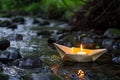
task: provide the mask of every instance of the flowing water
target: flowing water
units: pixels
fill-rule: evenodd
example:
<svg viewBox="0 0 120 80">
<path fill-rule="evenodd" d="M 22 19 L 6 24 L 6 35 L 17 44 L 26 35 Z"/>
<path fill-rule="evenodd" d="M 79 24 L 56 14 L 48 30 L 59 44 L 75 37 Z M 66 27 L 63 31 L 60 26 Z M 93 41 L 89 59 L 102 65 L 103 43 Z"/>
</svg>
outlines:
<svg viewBox="0 0 120 80">
<path fill-rule="evenodd" d="M 23 40 L 17 41 L 11 41 L 10 47 L 14 47 L 20 49 L 20 52 L 23 58 L 26 57 L 35 56 L 39 57 L 44 61 L 45 65 L 47 65 L 53 68 L 55 67 L 56 70 L 58 75 L 60 75 L 65 78 L 65 80 L 100 80 L 120 80 L 120 66 L 115 64 L 103 63 L 86 63 L 68 62 L 63 62 L 60 57 L 58 53 L 59 52 L 52 51 L 49 46 L 48 47 L 47 41 L 50 36 L 54 37 L 54 36 L 56 33 L 56 31 L 64 28 L 68 28 L 71 27 L 67 24 L 63 22 L 52 21 L 48 21 L 51 23 L 49 25 L 45 25 L 41 26 L 37 24 L 33 24 L 33 18 L 28 17 L 24 17 L 25 19 L 25 24 L 18 24 L 18 28 L 14 30 L 13 30 L 6 28 L 0 28 L 0 37 L 5 37 L 9 35 L 10 34 L 22 34 L 23 36 Z M 53 33 L 50 35 L 37 35 L 37 31 L 38 33 L 40 31 L 49 31 Z M 0 18 L 0 20 L 12 20 L 9 18 Z M 18 79 L 11 77 L 10 80 L 20 80 Z M 38 21 L 39 19 L 41 21 L 45 19 L 38 18 Z M 12 69 L 11 67 L 11 72 L 15 72 Z M 11 75 L 14 73 L 8 73 Z M 22 70 L 21 68 L 20 70 Z M 29 70 L 28 71 L 29 73 Z"/>
</svg>

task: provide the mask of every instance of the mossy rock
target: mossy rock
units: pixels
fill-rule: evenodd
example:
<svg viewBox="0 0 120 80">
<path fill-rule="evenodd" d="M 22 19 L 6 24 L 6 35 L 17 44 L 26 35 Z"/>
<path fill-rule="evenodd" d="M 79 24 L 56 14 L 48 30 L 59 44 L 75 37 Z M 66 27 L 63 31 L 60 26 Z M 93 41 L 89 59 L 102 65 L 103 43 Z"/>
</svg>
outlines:
<svg viewBox="0 0 120 80">
<path fill-rule="evenodd" d="M 0 50 L 6 50 L 10 45 L 10 41 L 6 40 L 8 39 L 0 38 Z"/>
<path fill-rule="evenodd" d="M 9 80 L 9 76 L 4 74 L 0 73 L 0 80 Z"/>
<path fill-rule="evenodd" d="M 103 36 L 105 36 L 109 38 L 116 38 L 120 37 L 120 29 L 113 28 L 109 28 L 111 29 L 106 30 Z"/>
</svg>

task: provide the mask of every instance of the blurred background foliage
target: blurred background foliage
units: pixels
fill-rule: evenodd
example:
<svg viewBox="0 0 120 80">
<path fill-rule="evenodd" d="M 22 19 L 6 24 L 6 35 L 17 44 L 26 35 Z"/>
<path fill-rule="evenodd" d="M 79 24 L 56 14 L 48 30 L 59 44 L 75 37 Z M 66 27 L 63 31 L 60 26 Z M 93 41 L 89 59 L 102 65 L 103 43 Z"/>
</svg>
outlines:
<svg viewBox="0 0 120 80">
<path fill-rule="evenodd" d="M 0 10 L 5 11 L 22 11 L 30 14 L 35 15 L 41 14 L 41 16 L 45 16 L 51 18 L 56 18 L 63 17 L 69 19 L 74 13 L 76 11 L 83 5 L 88 1 L 91 1 L 89 0 L 0 0 Z"/>
</svg>

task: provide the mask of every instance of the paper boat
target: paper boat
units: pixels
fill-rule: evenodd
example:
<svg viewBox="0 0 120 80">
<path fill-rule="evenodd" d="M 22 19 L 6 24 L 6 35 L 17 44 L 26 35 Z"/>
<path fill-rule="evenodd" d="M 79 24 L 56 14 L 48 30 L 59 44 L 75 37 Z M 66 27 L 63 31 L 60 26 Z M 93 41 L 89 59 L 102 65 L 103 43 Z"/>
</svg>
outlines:
<svg viewBox="0 0 120 80">
<path fill-rule="evenodd" d="M 83 62 L 91 62 L 96 60 L 97 59 L 108 50 L 104 49 L 93 49 L 95 50 L 87 49 L 83 49 L 83 52 L 84 50 L 87 54 L 82 55 L 84 54 L 79 54 L 75 53 L 80 51 L 80 48 L 74 47 L 74 53 L 72 49 L 72 48 L 65 46 L 55 43 L 54 44 L 62 59 L 66 61 L 70 61 Z"/>
</svg>

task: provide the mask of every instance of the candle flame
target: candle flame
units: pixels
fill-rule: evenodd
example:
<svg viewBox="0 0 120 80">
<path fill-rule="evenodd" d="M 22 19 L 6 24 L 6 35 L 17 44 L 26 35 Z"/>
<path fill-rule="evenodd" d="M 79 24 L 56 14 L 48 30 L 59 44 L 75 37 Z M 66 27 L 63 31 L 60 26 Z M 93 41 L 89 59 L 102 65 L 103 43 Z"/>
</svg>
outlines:
<svg viewBox="0 0 120 80">
<path fill-rule="evenodd" d="M 83 51 L 83 48 L 81 43 L 80 47 L 80 51 Z"/>
</svg>

